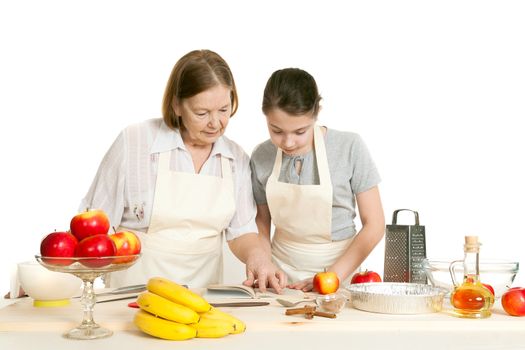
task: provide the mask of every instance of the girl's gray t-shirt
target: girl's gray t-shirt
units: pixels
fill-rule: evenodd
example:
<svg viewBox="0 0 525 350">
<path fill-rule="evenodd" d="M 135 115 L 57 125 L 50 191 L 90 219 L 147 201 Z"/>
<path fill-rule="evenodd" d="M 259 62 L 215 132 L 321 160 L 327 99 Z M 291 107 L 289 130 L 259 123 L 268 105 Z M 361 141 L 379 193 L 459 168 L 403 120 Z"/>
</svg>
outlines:
<svg viewBox="0 0 525 350">
<path fill-rule="evenodd" d="M 370 189 L 379 184 L 381 180 L 377 169 L 364 142 L 358 134 L 351 132 L 338 131 L 333 129 L 327 129 L 324 139 L 333 191 L 332 216 L 332 240 L 337 241 L 353 237 L 356 233 L 354 219 L 356 215 L 356 208 L 355 195 Z M 254 197 L 257 204 L 267 204 L 266 193 L 266 185 L 275 161 L 277 148 L 268 140 L 258 145 L 254 150 L 251 157 L 252 182 Z M 314 149 L 301 156 L 289 156 L 283 153 L 283 158 L 279 181 L 293 184 L 306 185 L 319 184 L 319 178 Z M 299 176 L 295 167 L 298 161 L 302 163 Z"/>
</svg>

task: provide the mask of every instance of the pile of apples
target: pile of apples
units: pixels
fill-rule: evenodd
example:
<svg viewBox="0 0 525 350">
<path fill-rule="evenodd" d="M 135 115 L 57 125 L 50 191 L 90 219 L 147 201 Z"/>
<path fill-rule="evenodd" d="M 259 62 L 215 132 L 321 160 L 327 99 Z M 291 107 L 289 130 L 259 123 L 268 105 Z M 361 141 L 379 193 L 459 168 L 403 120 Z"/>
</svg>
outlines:
<svg viewBox="0 0 525 350">
<path fill-rule="evenodd" d="M 313 290 L 318 293 L 323 295 L 328 294 L 334 293 L 338 290 L 340 283 L 338 276 L 335 272 L 325 270 L 324 272 L 320 272 L 314 275 L 313 282 Z M 350 284 L 360 283 L 382 282 L 381 278 L 379 274 L 373 271 L 366 270 L 362 272 L 357 272 L 352 276 Z"/>
<path fill-rule="evenodd" d="M 40 252 L 43 257 L 56 257 L 61 259 L 46 259 L 46 262 L 57 265 L 68 265 L 73 264 L 74 260 L 63 258 L 83 258 L 92 257 L 96 258 L 107 257 L 116 257 L 112 259 L 79 259 L 84 266 L 95 268 L 102 267 L 112 263 L 115 264 L 128 262 L 133 259 L 125 256 L 139 254 L 141 250 L 141 244 L 139 239 L 133 232 L 127 231 L 116 232 L 109 235 L 110 222 L 104 211 L 97 209 L 92 209 L 76 215 L 71 219 L 69 231 L 55 232 L 46 235 L 41 242 L 40 248 Z"/>
</svg>

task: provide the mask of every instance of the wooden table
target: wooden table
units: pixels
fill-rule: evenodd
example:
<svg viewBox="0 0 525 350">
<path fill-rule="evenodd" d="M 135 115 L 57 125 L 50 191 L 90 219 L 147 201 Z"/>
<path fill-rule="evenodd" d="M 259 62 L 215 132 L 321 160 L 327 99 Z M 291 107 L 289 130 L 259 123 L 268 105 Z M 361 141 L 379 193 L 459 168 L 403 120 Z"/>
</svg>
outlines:
<svg viewBox="0 0 525 350">
<path fill-rule="evenodd" d="M 506 316 L 498 301 L 490 318 L 478 320 L 462 319 L 451 316 L 447 308 L 441 313 L 418 315 L 392 315 L 368 313 L 347 307 L 334 319 L 316 317 L 310 321 L 301 316 L 284 316 L 285 308 L 273 302 L 268 307 L 222 308 L 246 322 L 248 328 L 245 333 L 218 339 L 192 339 L 187 341 L 173 342 L 150 337 L 136 329 L 131 320 L 136 310 L 127 307 L 128 300 L 96 304 L 94 316 L 96 322 L 115 331 L 112 337 L 95 340 L 77 341 L 64 338 L 61 334 L 80 323 L 82 316 L 81 306 L 77 299 L 70 306 L 55 308 L 35 308 L 28 297 L 0 309 L 0 349 L 55 349 L 110 349 L 126 350 L 137 349 L 143 350 L 158 349 L 291 349 L 295 350 L 310 349 L 332 350 L 339 349 L 446 349 L 525 349 L 525 318 Z"/>
</svg>

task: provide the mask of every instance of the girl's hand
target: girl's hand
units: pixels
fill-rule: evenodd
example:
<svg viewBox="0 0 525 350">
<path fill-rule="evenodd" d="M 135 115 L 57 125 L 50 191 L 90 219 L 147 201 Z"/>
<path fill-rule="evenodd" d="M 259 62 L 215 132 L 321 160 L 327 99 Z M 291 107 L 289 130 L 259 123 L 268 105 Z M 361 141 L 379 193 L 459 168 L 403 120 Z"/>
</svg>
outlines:
<svg viewBox="0 0 525 350">
<path fill-rule="evenodd" d="M 288 285 L 287 287 L 292 289 L 296 289 L 301 290 L 304 292 L 309 292 L 313 290 L 313 278 L 308 278 L 303 280 L 302 280 Z"/>
</svg>

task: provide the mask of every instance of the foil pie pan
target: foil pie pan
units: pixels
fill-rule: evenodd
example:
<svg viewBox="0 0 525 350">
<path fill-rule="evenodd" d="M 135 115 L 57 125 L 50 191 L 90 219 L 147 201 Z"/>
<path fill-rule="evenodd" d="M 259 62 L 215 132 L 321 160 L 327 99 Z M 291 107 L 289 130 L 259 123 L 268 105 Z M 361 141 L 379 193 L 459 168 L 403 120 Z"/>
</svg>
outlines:
<svg viewBox="0 0 525 350">
<path fill-rule="evenodd" d="M 352 305 L 356 308 L 365 311 L 390 314 L 419 314 L 437 312 L 441 311 L 444 297 L 447 292 L 445 289 L 424 284 L 408 283 L 395 283 L 384 282 L 380 283 L 371 283 L 351 284 L 345 287 L 350 292 Z"/>
</svg>

